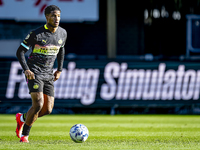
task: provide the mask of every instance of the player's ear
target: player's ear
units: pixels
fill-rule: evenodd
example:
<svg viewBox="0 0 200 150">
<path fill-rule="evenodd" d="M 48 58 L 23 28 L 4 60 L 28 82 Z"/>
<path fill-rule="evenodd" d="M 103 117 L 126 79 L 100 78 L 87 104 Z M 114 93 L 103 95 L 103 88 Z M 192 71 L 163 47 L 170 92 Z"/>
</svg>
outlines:
<svg viewBox="0 0 200 150">
<path fill-rule="evenodd" d="M 45 17 L 47 21 L 49 14 L 46 14 Z"/>
</svg>

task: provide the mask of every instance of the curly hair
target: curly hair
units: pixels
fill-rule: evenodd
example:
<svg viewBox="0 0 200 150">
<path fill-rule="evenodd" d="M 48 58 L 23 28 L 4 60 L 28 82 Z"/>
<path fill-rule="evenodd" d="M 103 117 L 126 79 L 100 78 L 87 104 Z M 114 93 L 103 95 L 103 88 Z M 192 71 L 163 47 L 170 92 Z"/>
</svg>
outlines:
<svg viewBox="0 0 200 150">
<path fill-rule="evenodd" d="M 54 5 L 50 5 L 46 7 L 44 12 L 45 16 L 46 16 L 46 15 L 51 13 L 51 11 L 57 10 L 61 12 L 60 8 L 58 6 Z"/>
</svg>

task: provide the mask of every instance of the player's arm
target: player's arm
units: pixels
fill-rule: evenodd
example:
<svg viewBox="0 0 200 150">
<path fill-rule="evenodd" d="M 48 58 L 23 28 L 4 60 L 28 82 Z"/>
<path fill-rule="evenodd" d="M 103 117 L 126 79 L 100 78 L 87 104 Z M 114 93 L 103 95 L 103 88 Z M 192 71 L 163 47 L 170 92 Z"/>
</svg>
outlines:
<svg viewBox="0 0 200 150">
<path fill-rule="evenodd" d="M 23 69 L 26 76 L 29 80 L 34 79 L 35 79 L 34 74 L 32 71 L 31 72 L 26 62 L 25 55 L 25 53 L 30 49 L 28 48 L 32 47 L 32 44 L 33 46 L 35 42 L 34 38 L 35 40 L 35 34 L 34 32 L 30 32 L 30 34 L 28 34 L 19 47 L 16 53 L 16 55 Z"/>
<path fill-rule="evenodd" d="M 58 80 L 61 74 L 63 67 L 64 58 L 65 52 L 65 48 L 63 47 L 61 47 L 57 56 L 58 69 L 57 70 L 54 74 L 55 78 L 54 77 L 54 81 Z"/>
<path fill-rule="evenodd" d="M 26 47 L 25 49 L 21 44 L 17 50 L 16 55 L 24 71 L 29 70 L 30 70 L 26 62 L 25 55 L 25 54 L 27 51 Z"/>
<path fill-rule="evenodd" d="M 16 53 L 16 55 L 23 69 L 26 76 L 29 80 L 34 79 L 35 79 L 34 74 L 32 71 L 31 72 L 26 62 L 25 55 L 26 52 L 28 51 L 24 46 L 20 45 Z"/>
</svg>

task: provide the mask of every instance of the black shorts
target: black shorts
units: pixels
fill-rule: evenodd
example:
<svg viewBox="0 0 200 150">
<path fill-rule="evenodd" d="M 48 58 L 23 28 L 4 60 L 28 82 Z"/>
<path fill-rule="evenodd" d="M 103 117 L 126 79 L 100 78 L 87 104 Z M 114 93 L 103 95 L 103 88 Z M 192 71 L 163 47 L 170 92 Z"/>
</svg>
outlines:
<svg viewBox="0 0 200 150">
<path fill-rule="evenodd" d="M 53 97 L 54 97 L 54 77 L 52 74 L 51 76 L 47 75 L 35 75 L 35 79 L 31 80 L 30 80 L 26 78 L 29 90 L 29 93 L 34 92 L 44 92 L 42 93 Z"/>
</svg>

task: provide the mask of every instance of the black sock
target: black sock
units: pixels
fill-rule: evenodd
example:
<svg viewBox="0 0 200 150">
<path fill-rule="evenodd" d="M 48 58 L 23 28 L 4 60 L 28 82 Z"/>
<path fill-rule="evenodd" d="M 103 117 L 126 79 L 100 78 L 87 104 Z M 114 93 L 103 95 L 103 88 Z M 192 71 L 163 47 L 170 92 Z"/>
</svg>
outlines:
<svg viewBox="0 0 200 150">
<path fill-rule="evenodd" d="M 22 135 L 27 136 L 29 136 L 29 133 L 32 126 L 28 126 L 27 124 L 24 124 L 23 131 L 22 130 Z"/>
<path fill-rule="evenodd" d="M 25 122 L 26 117 L 26 113 L 24 113 L 23 115 L 23 119 Z"/>
</svg>

